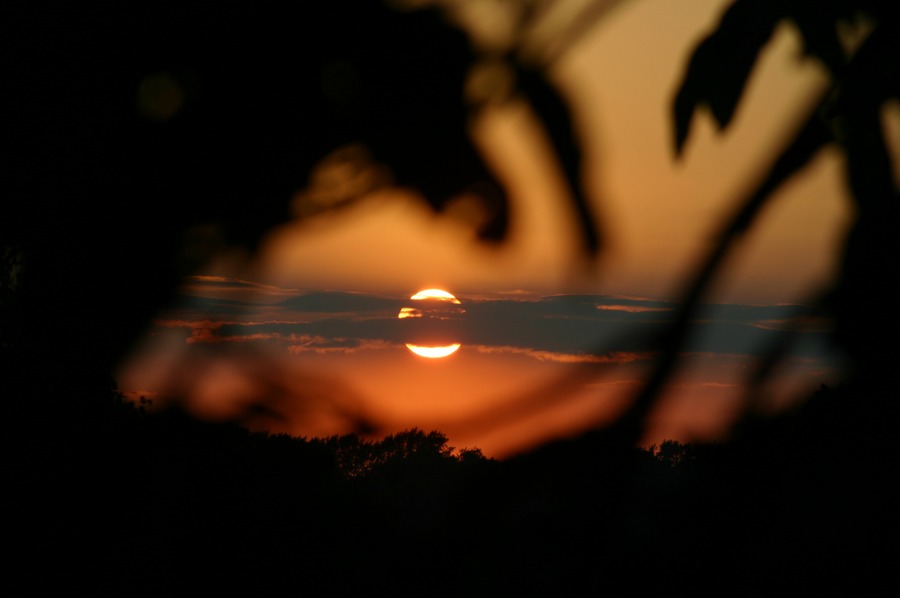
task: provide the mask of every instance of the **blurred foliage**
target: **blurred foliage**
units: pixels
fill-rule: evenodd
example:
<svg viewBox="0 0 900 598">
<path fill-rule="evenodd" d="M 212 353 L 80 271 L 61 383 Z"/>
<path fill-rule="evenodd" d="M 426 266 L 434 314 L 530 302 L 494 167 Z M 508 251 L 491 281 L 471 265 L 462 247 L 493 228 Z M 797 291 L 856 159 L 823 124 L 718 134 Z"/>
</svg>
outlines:
<svg viewBox="0 0 900 598">
<path fill-rule="evenodd" d="M 692 118 L 698 109 L 707 108 L 720 128 L 727 129 L 743 95 L 753 67 L 779 23 L 792 23 L 802 36 L 804 56 L 819 61 L 829 74 L 829 83 L 811 109 L 785 134 L 783 145 L 774 155 L 770 167 L 736 203 L 733 215 L 720 229 L 718 244 L 685 295 L 689 306 L 709 284 L 725 253 L 751 226 L 776 190 L 800 171 L 825 147 L 838 147 L 844 158 L 844 175 L 855 209 L 855 221 L 844 246 L 841 272 L 820 302 L 837 323 L 836 344 L 851 357 L 851 379 L 860 380 L 883 377 L 898 357 L 895 340 L 900 332 L 889 303 L 878 299 L 892 284 L 893 262 L 897 252 L 898 195 L 884 133 L 882 111 L 887 102 L 900 100 L 900 67 L 894 57 L 900 55 L 900 18 L 897 3 L 877 0 L 855 1 L 851 0 L 764 2 L 737 0 L 728 6 L 714 31 L 701 40 L 691 55 L 674 100 L 672 113 L 676 155 L 680 155 L 691 130 Z"/>
</svg>

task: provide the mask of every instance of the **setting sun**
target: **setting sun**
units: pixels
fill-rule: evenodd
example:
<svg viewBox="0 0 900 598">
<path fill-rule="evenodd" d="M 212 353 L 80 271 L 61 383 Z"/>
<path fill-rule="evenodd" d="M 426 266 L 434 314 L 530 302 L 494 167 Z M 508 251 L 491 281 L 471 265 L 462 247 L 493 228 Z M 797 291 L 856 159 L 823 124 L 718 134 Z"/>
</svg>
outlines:
<svg viewBox="0 0 900 598">
<path fill-rule="evenodd" d="M 455 296 L 448 292 L 440 289 L 426 289 L 416 293 L 409 298 L 412 300 L 434 299 L 438 300 L 449 301 L 455 304 L 460 304 L 460 301 Z"/>
<path fill-rule="evenodd" d="M 420 346 L 407 343 L 406 346 L 411 352 L 422 357 L 431 358 L 441 358 L 446 357 L 454 353 L 461 347 L 461 343 L 455 343 L 450 345 L 433 347 Z"/>
<path fill-rule="evenodd" d="M 410 300 L 415 301 L 417 305 L 402 307 L 397 317 L 401 320 L 415 317 L 414 329 L 410 331 L 417 337 L 406 343 L 406 347 L 413 353 L 419 356 L 431 359 L 444 358 L 456 352 L 462 345 L 458 342 L 448 342 L 448 336 L 455 336 L 453 324 L 465 310 L 460 307 L 461 303 L 454 295 L 444 290 L 431 288 L 422 290 L 410 296 Z"/>
</svg>

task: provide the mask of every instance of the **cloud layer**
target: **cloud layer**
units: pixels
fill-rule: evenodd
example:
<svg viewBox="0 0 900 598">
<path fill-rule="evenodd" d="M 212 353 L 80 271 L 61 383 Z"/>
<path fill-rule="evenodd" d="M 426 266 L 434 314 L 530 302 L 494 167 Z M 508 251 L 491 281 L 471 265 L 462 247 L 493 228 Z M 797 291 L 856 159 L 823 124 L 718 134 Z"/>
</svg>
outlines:
<svg viewBox="0 0 900 598">
<path fill-rule="evenodd" d="M 194 277 L 184 286 L 181 304 L 156 319 L 155 327 L 183 330 L 185 344 L 264 343 L 288 353 L 378 350 L 434 337 L 435 342 L 458 342 L 484 353 L 513 353 L 544 361 L 573 362 L 602 362 L 627 356 L 648 356 L 658 349 L 657 336 L 678 311 L 676 303 L 599 295 L 569 295 L 461 298 L 464 312 L 426 322 L 421 318 L 397 318 L 404 308 L 409 310 L 409 299 L 361 293 L 298 291 L 210 277 Z M 787 335 L 792 335 L 802 356 L 815 359 L 826 353 L 830 322 L 803 306 L 716 304 L 702 307 L 684 352 L 761 356 Z"/>
</svg>

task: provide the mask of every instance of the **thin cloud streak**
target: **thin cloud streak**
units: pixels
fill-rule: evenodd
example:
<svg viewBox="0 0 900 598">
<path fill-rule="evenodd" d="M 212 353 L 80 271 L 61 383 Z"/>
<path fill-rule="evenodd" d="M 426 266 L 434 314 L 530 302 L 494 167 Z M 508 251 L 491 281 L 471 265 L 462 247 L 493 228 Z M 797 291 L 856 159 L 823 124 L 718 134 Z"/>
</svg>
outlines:
<svg viewBox="0 0 900 598">
<path fill-rule="evenodd" d="M 674 311 L 674 308 L 668 307 L 652 307 L 629 305 L 597 305 L 596 309 L 603 311 L 619 311 L 629 313 L 665 312 L 670 312 Z"/>
<path fill-rule="evenodd" d="M 223 336 L 215 335 L 211 329 L 198 328 L 193 331 L 191 336 L 187 338 L 185 342 L 189 344 L 207 343 L 211 344 L 220 343 L 242 343 L 254 341 L 262 341 L 279 339 L 279 335 L 274 333 L 257 333 L 248 335 L 232 336 Z"/>
<path fill-rule="evenodd" d="M 327 354 L 352 354 L 364 351 L 371 351 L 392 350 L 398 348 L 399 344 L 386 341 L 372 340 L 362 340 L 354 339 L 355 344 L 348 346 L 336 346 L 329 343 L 340 342 L 348 342 L 348 339 L 326 339 L 322 337 L 311 337 L 304 342 L 287 346 L 288 353 L 293 355 L 306 353 Z"/>
<path fill-rule="evenodd" d="M 179 328 L 196 329 L 217 330 L 227 326 L 248 326 L 246 327 L 259 326 L 282 325 L 288 326 L 308 323 L 307 321 L 285 320 L 241 321 L 235 320 L 212 320 L 208 319 L 200 320 L 175 320 L 163 319 L 154 321 L 154 325 L 166 328 Z"/>
<path fill-rule="evenodd" d="M 809 316 L 799 316 L 791 318 L 762 320 L 751 324 L 751 325 L 764 330 L 785 331 L 789 331 L 803 333 L 829 333 L 834 331 L 834 324 L 832 320 L 823 317 Z"/>
<path fill-rule="evenodd" d="M 455 325 L 459 338 L 446 340 L 460 343 L 465 347 L 493 347 L 509 353 L 513 348 L 536 359 L 561 363 L 602 362 L 604 355 L 639 353 L 653 350 L 652 341 L 675 307 L 669 302 L 610 296 L 586 295 L 517 296 L 499 295 L 492 298 L 460 298 L 467 311 Z M 157 327 L 190 329 L 187 343 L 252 341 L 284 343 L 298 337 L 353 339 L 358 343 L 376 341 L 397 344 L 409 342 L 403 316 L 417 316 L 407 298 L 344 292 L 304 292 L 218 277 L 192 277 L 191 282 L 198 286 L 261 289 L 281 294 L 277 302 L 247 294 L 236 298 L 229 290 L 198 297 L 187 291 L 182 306 L 162 315 L 156 323 Z M 791 332 L 810 334 L 821 347 L 830 328 L 829 322 L 800 305 L 707 305 L 694 323 L 696 331 L 687 351 L 752 355 L 758 355 L 775 335 Z M 812 351 L 815 346 L 806 344 L 803 351 Z"/>
<path fill-rule="evenodd" d="M 295 296 L 302 293 L 298 290 L 244 280 L 227 278 L 220 276 L 195 275 L 184 278 L 180 292 L 186 295 L 198 295 L 202 297 L 218 294 L 229 295 L 232 299 L 234 295 L 251 297 L 258 302 L 262 302 L 263 298 L 271 298 L 267 303 L 281 298 Z"/>
<path fill-rule="evenodd" d="M 639 353 L 619 352 L 603 355 L 596 355 L 581 353 L 561 353 L 522 347 L 506 346 L 493 346 L 477 345 L 471 348 L 482 354 L 508 354 L 526 356 L 541 361 L 565 363 L 625 364 L 640 361 L 646 361 L 652 359 L 653 353 Z"/>
</svg>

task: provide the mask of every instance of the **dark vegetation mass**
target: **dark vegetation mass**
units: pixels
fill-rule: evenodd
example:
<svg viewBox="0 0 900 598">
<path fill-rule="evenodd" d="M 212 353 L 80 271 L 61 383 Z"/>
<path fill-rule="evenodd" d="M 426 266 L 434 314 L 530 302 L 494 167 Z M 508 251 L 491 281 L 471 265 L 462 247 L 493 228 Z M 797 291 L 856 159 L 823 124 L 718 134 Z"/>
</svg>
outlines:
<svg viewBox="0 0 900 598">
<path fill-rule="evenodd" d="M 441 432 L 412 429 L 372 441 L 353 434 L 323 438 L 303 438 L 249 431 L 240 425 L 202 422 L 175 410 L 149 412 L 110 388 L 89 412 L 81 409 L 65 418 L 49 413 L 39 429 L 23 430 L 5 454 L 5 534 L 10 572 L 35 593 L 84 590 L 96 595 L 163 596 L 224 591 L 261 595 L 295 591 L 313 595 L 354 595 L 377 589 L 397 595 L 642 595 L 646 593 L 751 596 L 839 589 L 848 593 L 875 591 L 893 568 L 896 456 L 884 454 L 883 434 L 893 434 L 889 423 L 869 420 L 865 436 L 843 431 L 853 400 L 844 390 L 823 387 L 799 412 L 720 444 L 666 442 L 646 449 L 626 446 L 598 432 L 500 461 L 486 457 L 477 449 L 453 449 Z"/>
<path fill-rule="evenodd" d="M 155 413 L 123 400 L 108 376 L 148 320 L 170 299 L 178 281 L 224 247 L 252 249 L 264 229 L 290 217 L 283 198 L 302 186 L 313 163 L 349 142 L 359 142 L 392 171 L 391 183 L 417 189 L 437 211 L 457 192 L 479 195 L 491 217 L 480 231 L 486 242 L 503 242 L 506 197 L 465 134 L 465 121 L 480 109 L 460 99 L 466 71 L 481 58 L 503 62 L 546 131 L 571 193 L 587 254 L 603 253 L 603 226 L 581 189 L 581 152 L 566 102 L 543 75 L 548 64 L 528 63 L 514 50 L 478 57 L 463 35 L 433 11 L 399 13 L 378 3 L 334 1 L 285 9 L 266 2 L 13 2 L 0 9 L 3 171 L 0 204 L 0 398 L 2 425 L 4 584 L 9 594 L 150 596 L 240 594 L 498 596 L 601 595 L 895 595 L 897 591 L 897 404 L 898 322 L 895 313 L 898 196 L 878 115 L 884 103 L 900 99 L 900 20 L 893 0 L 734 0 L 692 55 L 671 107 L 677 152 L 684 151 L 695 109 L 708 109 L 719 127 L 728 128 L 757 58 L 779 23 L 792 22 L 804 41 L 805 59 L 821 61 L 831 85 L 773 153 L 771 167 L 752 183 L 684 289 L 681 312 L 659 341 L 659 363 L 623 417 L 607 427 L 498 462 L 473 449 L 452 450 L 440 431 L 410 430 L 375 441 L 356 434 L 318 440 L 252 433 L 236 424 L 201 422 L 174 410 Z M 819 390 L 776 418 L 746 413 L 728 440 L 718 444 L 666 442 L 647 451 L 634 442 L 677 361 L 693 314 L 729 254 L 778 190 L 826 147 L 840 150 L 856 219 L 841 247 L 841 271 L 815 303 L 835 324 L 834 342 L 848 362 L 844 384 Z M 749 406 L 792 341 L 787 332 L 747 381 Z M 837 27 L 863 22 L 870 34 L 854 47 L 839 43 Z M 571 45 L 579 32 L 607 12 L 591 9 L 555 47 Z M 528 30 L 544 3 L 521 1 L 518 26 Z M 355 198 L 352 193 L 320 209 L 336 209 Z"/>
</svg>

